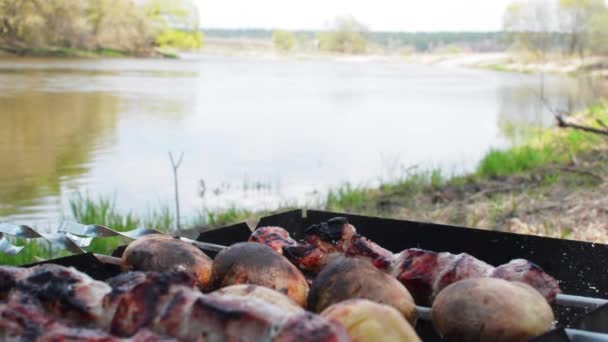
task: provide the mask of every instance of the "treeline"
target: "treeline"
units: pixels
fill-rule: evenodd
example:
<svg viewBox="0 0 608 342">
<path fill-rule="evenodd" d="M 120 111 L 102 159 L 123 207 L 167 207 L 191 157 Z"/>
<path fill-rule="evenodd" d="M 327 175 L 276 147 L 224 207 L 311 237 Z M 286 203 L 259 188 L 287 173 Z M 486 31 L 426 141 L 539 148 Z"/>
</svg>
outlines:
<svg viewBox="0 0 608 342">
<path fill-rule="evenodd" d="M 608 54 L 608 9 L 604 0 L 525 0 L 512 2 L 506 11 L 503 22 L 506 37 L 513 47 L 521 51 L 543 58 L 550 54 L 576 55 L 582 57 L 589 55 L 603 55 Z"/>
<path fill-rule="evenodd" d="M 16 52 L 58 48 L 86 50 L 113 50 L 134 54 L 147 54 L 156 47 L 172 47 L 188 49 L 201 47 L 202 35 L 198 30 L 198 12 L 190 2 L 165 0 L 143 0 L 139 1 L 123 0 L 0 0 L 0 47 Z"/>
<path fill-rule="evenodd" d="M 344 50 L 349 41 L 355 42 L 352 49 L 366 50 L 372 47 L 390 50 L 408 50 L 414 52 L 429 52 L 450 47 L 478 52 L 501 51 L 505 49 L 507 45 L 502 32 L 393 32 L 371 31 L 364 30 L 354 31 L 335 29 L 320 32 L 314 31 L 296 31 L 253 29 L 203 29 L 205 36 L 211 38 L 219 38 L 272 39 L 279 50 L 286 46 L 290 49 L 307 48 L 319 48 L 333 46 L 337 50 Z"/>
</svg>

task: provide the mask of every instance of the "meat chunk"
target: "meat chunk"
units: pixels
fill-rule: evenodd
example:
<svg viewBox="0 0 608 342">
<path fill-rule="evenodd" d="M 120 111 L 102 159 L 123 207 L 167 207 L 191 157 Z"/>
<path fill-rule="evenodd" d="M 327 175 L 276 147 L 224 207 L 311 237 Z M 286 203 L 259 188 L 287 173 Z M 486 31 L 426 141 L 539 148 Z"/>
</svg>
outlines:
<svg viewBox="0 0 608 342">
<path fill-rule="evenodd" d="M 293 315 L 282 325 L 272 340 L 275 342 L 344 342 L 351 340 L 345 328 L 342 324 L 329 320 L 321 316 L 313 314 L 309 312 L 301 312 L 301 313 Z"/>
<path fill-rule="evenodd" d="M 513 281 L 519 281 L 527 284 L 538 290 L 547 300 L 549 303 L 553 303 L 557 295 L 561 293 L 557 280 L 546 273 L 537 265 L 527 260 L 521 259 L 515 259 L 508 263 L 497 267 L 492 273 L 492 277 Z"/>
<path fill-rule="evenodd" d="M 208 284 L 212 266 L 212 260 L 203 252 L 189 243 L 163 235 L 147 235 L 136 240 L 130 243 L 123 253 L 122 258 L 123 268 L 126 270 L 134 270 L 160 272 L 187 272 L 193 275 L 201 287 L 205 288 Z"/>
<path fill-rule="evenodd" d="M 253 232 L 248 241 L 251 242 L 256 242 L 265 244 L 280 254 L 283 254 L 283 248 L 287 246 L 295 246 L 298 244 L 295 240 L 290 237 L 288 232 L 284 229 L 280 227 L 260 227 Z"/>
<path fill-rule="evenodd" d="M 249 242 L 235 244 L 220 252 L 214 260 L 210 288 L 214 290 L 231 285 L 240 284 L 251 284 L 263 286 L 276 290 L 285 294 L 301 306 L 305 306 L 309 288 L 307 281 L 301 272 L 285 258 L 264 244 Z"/>
<path fill-rule="evenodd" d="M 45 341 L 102 342 L 118 342 L 119 339 L 101 330 L 86 328 L 70 327 L 58 321 L 38 306 L 28 303 L 21 303 L 17 301 L 11 301 L 10 303 L 0 305 L 0 340 L 5 341 Z"/>
<path fill-rule="evenodd" d="M 266 287 L 249 284 L 242 284 L 238 285 L 233 285 L 225 287 L 211 293 L 212 296 L 228 296 L 245 298 L 255 298 L 260 299 L 270 304 L 276 305 L 286 312 L 293 313 L 303 312 L 303 309 L 299 306 L 290 298 L 284 294 Z"/>
<path fill-rule="evenodd" d="M 22 302 L 28 302 L 39 305 L 44 308 L 50 314 L 70 320 L 76 321 L 85 326 L 94 326 L 104 319 L 105 313 L 102 306 L 104 297 L 112 291 L 109 285 L 103 282 L 94 280 L 87 275 L 75 269 L 52 264 L 45 264 L 31 268 L 25 277 L 15 283 L 16 295 Z"/>
<path fill-rule="evenodd" d="M 30 269 L 10 266 L 0 266 L 0 301 L 6 300 L 11 291 L 15 288 L 17 282 L 25 277 L 30 273 Z"/>
<path fill-rule="evenodd" d="M 117 277 L 108 281 L 112 286 L 112 292 L 105 297 L 103 303 L 103 309 L 106 314 L 106 321 L 100 325 L 106 327 L 115 335 L 123 337 L 129 337 L 137 333 L 140 329 L 150 327 L 159 315 L 166 303 L 174 301 L 175 293 L 175 288 L 184 288 L 193 293 L 200 293 L 194 287 L 194 280 L 188 273 L 182 272 L 152 273 L 131 272 Z"/>
</svg>

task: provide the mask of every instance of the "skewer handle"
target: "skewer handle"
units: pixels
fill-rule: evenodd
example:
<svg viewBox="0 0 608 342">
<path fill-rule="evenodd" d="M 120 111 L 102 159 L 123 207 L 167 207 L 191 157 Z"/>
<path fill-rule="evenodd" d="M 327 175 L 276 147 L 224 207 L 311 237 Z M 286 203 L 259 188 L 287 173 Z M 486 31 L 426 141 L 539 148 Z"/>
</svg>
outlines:
<svg viewBox="0 0 608 342">
<path fill-rule="evenodd" d="M 575 342 L 608 342 L 608 334 L 580 330 L 574 329 L 565 329 L 566 334 L 567 334 L 570 341 Z"/>
<path fill-rule="evenodd" d="M 563 294 L 558 294 L 556 298 L 556 304 L 562 306 L 574 307 L 578 308 L 589 309 L 594 309 L 604 305 L 608 304 L 608 300 L 607 299 L 588 297 L 579 296 Z"/>
</svg>

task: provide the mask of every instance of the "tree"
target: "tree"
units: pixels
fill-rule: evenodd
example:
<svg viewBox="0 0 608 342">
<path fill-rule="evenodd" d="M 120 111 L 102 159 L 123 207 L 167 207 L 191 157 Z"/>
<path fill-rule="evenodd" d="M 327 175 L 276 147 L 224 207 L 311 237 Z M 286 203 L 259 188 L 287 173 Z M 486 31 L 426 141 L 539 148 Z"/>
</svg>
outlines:
<svg viewBox="0 0 608 342">
<path fill-rule="evenodd" d="M 274 47 L 281 52 L 285 53 L 291 51 L 294 47 L 296 40 L 296 38 L 293 32 L 282 30 L 274 30 L 272 34 L 272 39 Z"/>
<path fill-rule="evenodd" d="M 559 0 L 559 11 L 560 31 L 566 33 L 569 41 L 568 46 L 568 50 L 569 54 L 573 54 L 577 53 L 582 57 L 586 51 L 590 46 L 590 39 L 591 27 L 593 19 L 596 15 L 606 11 L 606 6 L 603 0 Z"/>
<path fill-rule="evenodd" d="M 544 59 L 549 51 L 553 49 L 556 29 L 554 5 L 550 0 L 529 0 L 512 2 L 508 7 L 503 18 L 503 29 L 505 30 L 508 41 L 512 43 L 517 49 L 531 52 L 539 58 Z"/>
<path fill-rule="evenodd" d="M 198 11 L 196 7 L 191 1 L 179 0 L 148 0 L 143 8 L 146 15 L 152 21 L 155 32 L 157 45 L 164 47 L 169 47 L 189 49 L 194 49 L 202 47 L 203 40 L 203 36 L 199 29 L 199 22 Z"/>
<path fill-rule="evenodd" d="M 591 18 L 589 26 L 590 34 L 589 38 L 591 50 L 592 53 L 603 54 L 608 54 L 608 11 L 605 10 L 600 13 L 598 13 Z"/>
<path fill-rule="evenodd" d="M 338 17 L 335 21 L 334 26 L 331 30 L 324 32 L 318 33 L 319 47 L 322 50 L 343 53 L 352 53 L 356 54 L 365 53 L 367 50 L 367 41 L 366 34 L 368 30 L 366 26 L 351 17 Z"/>
</svg>

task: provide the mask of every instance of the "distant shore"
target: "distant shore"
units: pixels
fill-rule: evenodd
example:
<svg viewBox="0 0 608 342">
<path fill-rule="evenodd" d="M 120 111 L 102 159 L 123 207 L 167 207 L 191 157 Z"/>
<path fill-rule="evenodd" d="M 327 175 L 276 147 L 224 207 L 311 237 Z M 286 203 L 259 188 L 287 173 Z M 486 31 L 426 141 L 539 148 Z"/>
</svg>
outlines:
<svg viewBox="0 0 608 342">
<path fill-rule="evenodd" d="M 396 49 L 387 49 L 376 46 L 371 46 L 366 54 L 350 54 L 330 53 L 312 49 L 296 50 L 285 53 L 278 52 L 274 47 L 272 41 L 267 39 L 221 38 L 207 38 L 202 49 L 193 51 L 180 51 L 157 48 L 143 53 L 132 53 L 123 51 L 108 49 L 85 50 L 66 48 L 9 48 L 0 46 L 0 57 L 58 57 L 103 58 L 137 57 L 146 58 L 189 58 L 200 55 L 235 56 L 244 56 L 265 58 L 308 59 L 326 59 L 356 61 L 384 61 L 455 67 L 479 68 L 505 72 L 528 73 L 574 74 L 583 73 L 608 78 L 608 57 L 591 56 L 583 58 L 576 57 L 550 56 L 543 62 L 536 60 L 529 60 L 509 52 L 411 52 L 405 53 Z"/>
</svg>

